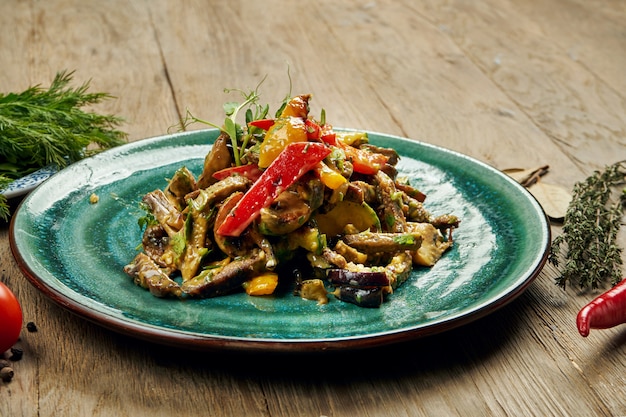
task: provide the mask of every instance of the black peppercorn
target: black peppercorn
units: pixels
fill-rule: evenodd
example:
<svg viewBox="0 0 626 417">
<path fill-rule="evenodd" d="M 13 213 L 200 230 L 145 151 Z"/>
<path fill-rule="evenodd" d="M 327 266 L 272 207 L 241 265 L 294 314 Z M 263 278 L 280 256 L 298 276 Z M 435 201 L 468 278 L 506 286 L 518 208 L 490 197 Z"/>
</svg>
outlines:
<svg viewBox="0 0 626 417">
<path fill-rule="evenodd" d="M 23 354 L 23 350 L 18 348 L 14 348 L 14 347 L 10 349 L 11 355 L 9 358 L 11 361 L 18 361 L 22 359 Z"/>
<path fill-rule="evenodd" d="M 0 379 L 5 382 L 9 382 L 13 377 L 14 376 L 14 372 L 12 368 L 7 366 L 0 369 Z"/>
</svg>

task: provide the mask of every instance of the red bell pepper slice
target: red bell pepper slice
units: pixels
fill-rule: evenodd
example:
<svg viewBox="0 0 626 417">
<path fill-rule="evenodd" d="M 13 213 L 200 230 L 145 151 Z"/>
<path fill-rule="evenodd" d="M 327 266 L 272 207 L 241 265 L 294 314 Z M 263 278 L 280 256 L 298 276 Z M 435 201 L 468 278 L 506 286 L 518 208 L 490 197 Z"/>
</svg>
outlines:
<svg viewBox="0 0 626 417">
<path fill-rule="evenodd" d="M 328 144 L 330 145 L 337 146 L 337 141 L 336 134 L 333 129 L 331 125 L 326 124 L 322 126 L 321 125 L 320 138 L 323 142 Z"/>
<path fill-rule="evenodd" d="M 307 136 L 309 140 L 319 140 L 321 139 L 322 129 L 318 124 L 310 119 L 306 119 L 305 121 L 305 125 L 307 133 Z"/>
<path fill-rule="evenodd" d="M 378 153 L 374 153 L 351 146 L 338 139 L 331 126 L 325 125 L 321 129 L 320 139 L 324 142 L 342 149 L 346 155 L 346 157 L 353 165 L 353 169 L 355 172 L 367 175 L 372 175 L 377 173 L 380 169 L 384 167 L 388 160 L 387 156 Z"/>
<path fill-rule="evenodd" d="M 267 131 L 273 124 L 274 126 L 275 120 L 273 119 L 259 119 L 248 123 L 249 126 L 253 126 L 261 129 Z"/>
<path fill-rule="evenodd" d="M 218 180 L 222 180 L 232 175 L 237 175 L 246 177 L 252 181 L 256 181 L 261 175 L 263 171 L 255 164 L 247 164 L 243 165 L 225 168 L 216 172 L 212 174 L 212 177 Z"/>
<path fill-rule="evenodd" d="M 355 172 L 367 175 L 372 175 L 377 173 L 380 169 L 384 167 L 388 159 L 387 156 L 352 147 L 352 146 L 347 145 L 342 148 L 346 154 L 347 159 L 352 162 L 353 168 Z"/>
<path fill-rule="evenodd" d="M 261 209 L 270 205 L 278 195 L 290 186 L 304 174 L 313 168 L 331 152 L 330 148 L 324 144 L 317 142 L 295 142 L 288 144 L 285 148 L 263 173 L 236 205 L 218 229 L 217 233 L 224 236 L 238 236 L 259 216 Z"/>
</svg>

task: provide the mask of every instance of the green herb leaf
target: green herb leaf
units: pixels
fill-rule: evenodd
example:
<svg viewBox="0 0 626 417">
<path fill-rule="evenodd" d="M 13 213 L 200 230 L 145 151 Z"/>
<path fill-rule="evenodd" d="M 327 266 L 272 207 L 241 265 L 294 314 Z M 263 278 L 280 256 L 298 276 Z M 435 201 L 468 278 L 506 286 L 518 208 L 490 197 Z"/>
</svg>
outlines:
<svg viewBox="0 0 626 417">
<path fill-rule="evenodd" d="M 185 118 L 182 122 L 182 129 L 186 128 L 191 122 L 199 122 L 219 129 L 228 135 L 231 141 L 234 161 L 237 166 L 241 165 L 241 156 L 248 144 L 251 136 L 254 132 L 249 132 L 237 123 L 237 118 L 240 112 L 245 109 L 245 121 L 246 125 L 251 121 L 265 118 L 269 110 L 269 105 L 262 106 L 258 104 L 260 97 L 258 93 L 258 89 L 265 79 L 265 77 L 254 90 L 247 93 L 241 90 L 224 89 L 227 94 L 233 91 L 239 92 L 245 100 L 241 103 L 233 101 L 225 103 L 223 107 L 226 116 L 223 127 L 220 127 L 215 124 L 205 120 L 200 119 L 194 116 L 188 111 Z"/>
<path fill-rule="evenodd" d="M 96 104 L 105 99 L 113 98 L 107 93 L 88 93 L 89 84 L 85 83 L 76 88 L 69 87 L 74 72 L 58 72 L 48 90 L 36 85 L 20 93 L 0 94 L 0 175 L 6 178 L 15 179 L 28 174 L 48 165 L 54 164 L 61 168 L 69 164 L 101 150 L 123 144 L 128 135 L 116 128 L 124 120 L 112 115 L 105 115 L 81 110 L 84 106 Z M 0 218 L 8 221 L 8 212 L 6 198 L 0 194 Z M 3 181 L 0 185 L 0 191 L 8 185 Z"/>
<path fill-rule="evenodd" d="M 236 102 L 227 102 L 223 104 L 223 108 L 226 115 L 227 116 L 232 116 L 237 111 L 240 106 L 240 104 Z"/>
<path fill-rule="evenodd" d="M 399 245 L 411 245 L 415 244 L 415 236 L 410 234 L 401 234 L 403 235 L 394 236 L 393 239 L 394 242 Z"/>
<path fill-rule="evenodd" d="M 145 215 L 138 218 L 138 225 L 141 230 L 143 230 L 147 227 L 153 225 L 158 225 L 159 223 L 150 210 L 149 206 L 142 202 L 139 205 L 142 210 L 145 211 Z"/>
</svg>

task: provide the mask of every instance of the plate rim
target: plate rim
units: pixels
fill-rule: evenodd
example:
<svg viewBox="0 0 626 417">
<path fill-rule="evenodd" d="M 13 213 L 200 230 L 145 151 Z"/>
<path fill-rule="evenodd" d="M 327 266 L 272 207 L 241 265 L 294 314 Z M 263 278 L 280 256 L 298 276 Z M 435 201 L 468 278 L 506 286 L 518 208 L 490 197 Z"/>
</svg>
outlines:
<svg viewBox="0 0 626 417">
<path fill-rule="evenodd" d="M 408 138 L 369 130 L 361 130 L 349 128 L 334 128 L 339 131 L 362 131 L 388 139 L 410 142 L 425 148 L 435 149 L 469 161 L 502 177 L 524 194 L 540 213 L 542 221 L 541 228 L 544 239 L 540 257 L 532 259 L 535 265 L 528 265 L 529 270 L 534 267 L 525 278 L 519 277 L 515 280 L 517 284 L 498 295 L 494 301 L 487 300 L 473 307 L 468 314 L 454 315 L 437 322 L 436 326 L 415 326 L 359 335 L 342 336 L 326 338 L 301 338 L 295 339 L 253 338 L 212 334 L 200 334 L 122 319 L 93 309 L 61 292 L 37 276 L 20 252 L 16 238 L 15 221 L 30 196 L 26 197 L 19 205 L 11 220 L 9 230 L 10 248 L 20 270 L 30 283 L 52 301 L 69 311 L 91 322 L 113 331 L 139 339 L 164 345 L 189 348 L 194 350 L 221 349 L 253 351 L 292 352 L 333 351 L 338 350 L 377 347 L 424 337 L 448 331 L 475 321 L 500 309 L 514 300 L 525 291 L 541 272 L 547 261 L 551 236 L 551 231 L 548 219 L 543 209 L 534 196 L 514 180 L 495 168 L 475 158 L 447 148 Z M 151 142 L 167 141 L 173 138 L 210 132 L 218 129 L 204 129 L 156 136 L 136 141 L 103 152 L 100 154 L 120 152 L 120 147 L 129 150 L 138 147 L 146 147 Z M 76 163 L 88 164 L 91 157 Z"/>
</svg>

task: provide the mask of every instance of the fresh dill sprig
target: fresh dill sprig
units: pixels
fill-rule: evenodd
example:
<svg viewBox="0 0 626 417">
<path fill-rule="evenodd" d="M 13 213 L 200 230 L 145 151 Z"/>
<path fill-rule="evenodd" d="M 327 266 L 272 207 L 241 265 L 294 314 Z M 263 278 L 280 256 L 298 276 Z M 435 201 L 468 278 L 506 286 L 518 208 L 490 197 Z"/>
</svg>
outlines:
<svg viewBox="0 0 626 417">
<path fill-rule="evenodd" d="M 8 185 L 7 179 L 12 180 L 23 176 L 49 165 L 55 165 L 60 168 L 99 151 L 120 145 L 125 141 L 127 134 L 116 128 L 124 121 L 119 117 L 81 110 L 83 106 L 92 105 L 113 97 L 106 93 L 88 93 L 89 81 L 76 88 L 69 87 L 74 72 L 63 71 L 56 74 L 49 88 L 45 89 L 38 85 L 31 87 L 20 93 L 0 94 L 0 179 L 0 191 Z M 0 194 L 0 219 L 8 220 L 9 215 L 6 198 Z"/>
<path fill-rule="evenodd" d="M 563 226 L 563 233 L 553 240 L 548 260 L 558 268 L 561 246 L 565 245 L 564 264 L 560 276 L 556 278 L 556 284 L 564 288 L 568 282 L 576 281 L 581 288 L 595 288 L 608 281 L 613 285 L 622 280 L 621 267 L 623 263 L 621 256 L 623 250 L 616 241 L 626 206 L 626 161 L 621 161 L 606 167 L 603 171 L 597 171 L 583 181 L 575 184 L 572 198 L 565 215 Z"/>
<path fill-rule="evenodd" d="M 10 210 L 6 198 L 2 195 L 0 195 L 0 219 L 8 220 L 10 214 Z M 9 178 L 0 175 L 0 190 L 1 190 L 8 186 L 13 180 Z"/>
</svg>

